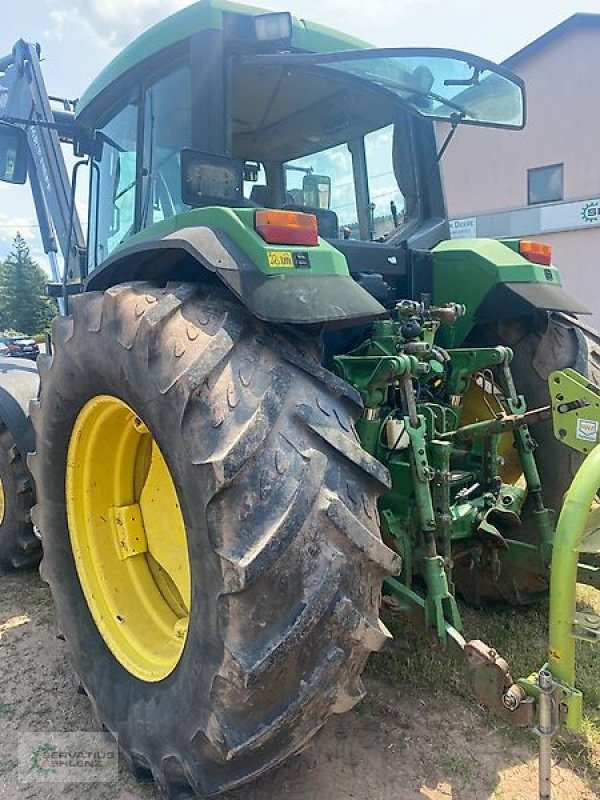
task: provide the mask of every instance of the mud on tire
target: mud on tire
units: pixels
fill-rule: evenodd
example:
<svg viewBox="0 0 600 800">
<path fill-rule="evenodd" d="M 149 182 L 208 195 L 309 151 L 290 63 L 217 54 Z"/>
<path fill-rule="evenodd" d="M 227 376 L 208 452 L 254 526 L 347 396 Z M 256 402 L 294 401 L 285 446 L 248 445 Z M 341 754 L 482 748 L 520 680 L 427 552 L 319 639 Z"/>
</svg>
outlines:
<svg viewBox="0 0 600 800">
<path fill-rule="evenodd" d="M 73 664 L 102 724 L 117 737 L 122 754 L 134 775 L 152 776 L 169 799 L 214 795 L 257 776 L 302 747 L 332 713 L 348 710 L 364 695 L 359 676 L 370 652 L 381 648 L 388 634 L 378 619 L 381 578 L 398 570 L 398 558 L 381 542 L 376 498 L 388 486 L 388 471 L 363 451 L 352 426 L 360 405 L 353 390 L 320 367 L 314 340 L 261 326 L 237 304 L 193 286 L 158 288 L 148 284 L 130 284 L 74 298 L 71 317 L 54 320 L 55 356 L 42 372 L 40 400 L 31 406 L 38 447 L 30 462 L 39 495 L 33 518 L 42 532 L 45 553 L 42 571 L 50 586 Z M 192 612 L 187 640 L 179 663 L 168 677 L 155 684 L 137 679 L 117 662 L 94 624 L 79 584 L 70 545 L 65 504 L 65 466 L 70 434 L 79 411 L 89 399 L 109 393 L 126 402 L 144 420 L 161 449 L 177 489 L 186 529 L 192 576 Z"/>
</svg>

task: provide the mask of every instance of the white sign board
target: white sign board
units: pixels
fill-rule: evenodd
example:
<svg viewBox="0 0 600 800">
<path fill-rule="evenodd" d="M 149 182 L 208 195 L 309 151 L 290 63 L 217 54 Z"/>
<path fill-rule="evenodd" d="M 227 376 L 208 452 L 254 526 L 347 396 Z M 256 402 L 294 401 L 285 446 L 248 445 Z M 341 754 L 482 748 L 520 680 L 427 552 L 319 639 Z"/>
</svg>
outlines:
<svg viewBox="0 0 600 800">
<path fill-rule="evenodd" d="M 596 444 L 598 437 L 598 428 L 599 424 L 598 421 L 586 420 L 581 418 L 577 418 L 576 437 L 578 439 Z"/>
<path fill-rule="evenodd" d="M 581 201 L 557 204 L 540 208 L 540 231 L 562 230 L 582 228 L 591 228 L 600 225 L 600 198 Z"/>
<path fill-rule="evenodd" d="M 469 218 L 457 219 L 449 221 L 450 231 L 450 235 L 452 239 L 471 238 L 476 238 L 477 235 L 476 230 L 477 227 L 476 222 L 476 217 L 471 217 Z"/>
</svg>

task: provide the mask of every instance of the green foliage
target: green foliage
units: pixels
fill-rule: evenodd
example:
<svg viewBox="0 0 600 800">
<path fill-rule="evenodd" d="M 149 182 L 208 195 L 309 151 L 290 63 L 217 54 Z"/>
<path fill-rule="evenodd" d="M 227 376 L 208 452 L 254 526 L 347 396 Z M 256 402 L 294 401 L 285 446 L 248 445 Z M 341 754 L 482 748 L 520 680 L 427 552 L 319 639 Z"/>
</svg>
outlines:
<svg viewBox="0 0 600 800">
<path fill-rule="evenodd" d="M 4 262 L 0 262 L 0 328 L 17 330 L 29 335 L 35 335 L 47 329 L 56 313 L 56 307 L 53 301 L 44 294 L 47 277 L 44 271 L 31 256 L 29 246 L 18 232 L 14 240 L 12 249 Z"/>
<path fill-rule="evenodd" d="M 0 331 L 0 337 L 5 338 L 24 338 L 28 335 L 23 332 L 24 331 L 17 330 L 13 328 L 6 328 Z"/>
</svg>

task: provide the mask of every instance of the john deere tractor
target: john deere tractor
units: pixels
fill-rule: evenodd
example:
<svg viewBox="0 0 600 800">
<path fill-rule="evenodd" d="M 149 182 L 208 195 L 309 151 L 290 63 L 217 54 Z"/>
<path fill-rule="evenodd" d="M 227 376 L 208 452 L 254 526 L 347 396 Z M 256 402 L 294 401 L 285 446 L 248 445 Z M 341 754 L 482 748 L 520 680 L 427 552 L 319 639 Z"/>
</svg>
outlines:
<svg viewBox="0 0 600 800">
<path fill-rule="evenodd" d="M 524 84 L 507 70 L 471 54 L 441 49 L 376 49 L 315 24 L 220 0 L 201 0 L 146 31 L 107 66 L 78 103 L 51 104 L 40 73 L 39 47 L 20 41 L 0 65 L 4 95 L 0 144 L 2 180 L 21 184 L 29 175 L 62 314 L 54 320 L 51 352 L 39 358 L 40 390 L 30 407 L 36 446 L 29 462 L 38 495 L 32 518 L 44 548 L 42 574 L 49 584 L 75 671 L 104 728 L 117 737 L 122 756 L 135 775 L 152 776 L 169 799 L 216 795 L 260 775 L 305 745 L 331 714 L 349 710 L 364 696 L 360 676 L 368 656 L 390 638 L 379 612 L 418 613 L 443 643 L 460 647 L 472 669 L 477 697 L 517 724 L 533 725 L 542 685 L 512 679 L 506 664 L 490 646 L 463 638 L 457 593 L 474 604 L 498 600 L 521 605 L 548 590 L 557 511 L 581 459 L 598 441 L 595 397 L 590 364 L 598 339 L 572 316 L 586 311 L 564 292 L 548 246 L 531 241 L 450 240 L 438 162 L 462 124 L 521 129 L 525 122 Z M 74 205 L 78 177 L 89 174 L 87 242 Z M 79 160 L 69 181 L 59 143 L 72 143 Z M 562 688 L 572 724 L 581 700 L 565 678 Z M 599 586 L 598 568 L 591 558 L 577 576 Z M 576 386 L 550 398 L 547 377 Z"/>
</svg>

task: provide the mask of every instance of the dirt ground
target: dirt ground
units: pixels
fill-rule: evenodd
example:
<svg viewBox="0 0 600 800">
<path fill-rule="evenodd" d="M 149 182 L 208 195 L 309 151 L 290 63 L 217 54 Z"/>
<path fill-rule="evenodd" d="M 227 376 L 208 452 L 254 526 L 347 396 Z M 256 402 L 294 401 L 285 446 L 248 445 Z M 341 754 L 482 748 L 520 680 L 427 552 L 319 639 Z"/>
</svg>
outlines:
<svg viewBox="0 0 600 800">
<path fill-rule="evenodd" d="M 480 710 L 447 693 L 427 694 L 408 684 L 392 685 L 367 677 L 368 698 L 353 712 L 333 719 L 306 750 L 269 775 L 246 788 L 230 793 L 225 800 L 423 800 L 537 800 L 536 743 L 508 736 L 503 730 L 494 728 Z M 35 573 L 0 577 L 0 798 L 8 800 L 159 800 L 159 793 L 152 783 L 138 784 L 121 768 L 116 784 L 71 784 L 19 783 L 17 777 L 17 737 L 19 732 L 98 731 L 88 699 L 76 693 L 65 658 L 63 642 L 56 638 L 50 593 Z M 597 797 L 565 763 L 555 764 L 553 800 L 590 800 Z"/>
</svg>

